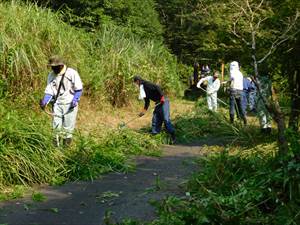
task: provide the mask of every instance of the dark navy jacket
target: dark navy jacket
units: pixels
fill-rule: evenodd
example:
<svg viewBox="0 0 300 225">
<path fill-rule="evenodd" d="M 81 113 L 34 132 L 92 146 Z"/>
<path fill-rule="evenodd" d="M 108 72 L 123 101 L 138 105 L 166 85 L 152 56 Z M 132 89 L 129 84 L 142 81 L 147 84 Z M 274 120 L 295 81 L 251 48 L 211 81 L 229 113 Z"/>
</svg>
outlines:
<svg viewBox="0 0 300 225">
<path fill-rule="evenodd" d="M 148 109 L 150 104 L 150 100 L 154 101 L 155 103 L 159 103 L 161 99 L 164 95 L 160 87 L 160 86 L 157 85 L 151 82 L 145 80 L 141 80 L 141 84 L 143 85 L 145 91 L 146 97 L 144 99 L 145 103 L 144 105 L 144 109 L 146 110 Z"/>
</svg>

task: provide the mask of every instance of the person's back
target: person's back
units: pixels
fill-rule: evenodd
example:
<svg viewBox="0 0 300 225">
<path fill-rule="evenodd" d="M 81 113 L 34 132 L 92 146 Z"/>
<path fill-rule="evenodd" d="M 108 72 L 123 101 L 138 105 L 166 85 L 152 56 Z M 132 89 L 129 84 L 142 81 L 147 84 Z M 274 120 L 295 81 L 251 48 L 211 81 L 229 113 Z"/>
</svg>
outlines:
<svg viewBox="0 0 300 225">
<path fill-rule="evenodd" d="M 172 142 L 174 143 L 176 142 L 175 131 L 170 119 L 170 112 L 169 99 L 165 96 L 160 87 L 160 86 L 149 81 L 143 79 L 138 75 L 133 78 L 134 83 L 138 86 L 140 91 L 139 98 L 140 100 L 144 99 L 144 106 L 143 110 L 139 114 L 139 116 L 143 116 L 148 109 L 150 104 L 150 100 L 155 101 L 155 107 L 153 112 L 152 121 L 152 134 L 155 135 L 160 133 L 163 123 L 164 123 L 168 133 L 171 135 Z"/>
<path fill-rule="evenodd" d="M 235 61 L 230 64 L 230 75 L 231 85 L 231 89 L 238 90 L 243 90 L 243 76 L 239 69 L 239 66 L 237 62 Z"/>
<path fill-rule="evenodd" d="M 147 98 L 148 98 L 153 101 L 157 103 L 158 103 L 163 95 L 164 95 L 159 85 L 158 85 L 146 80 L 142 80 L 141 83 L 143 85 Z"/>
<path fill-rule="evenodd" d="M 247 122 L 245 108 L 245 99 L 243 91 L 243 83 L 244 81 L 243 76 L 239 69 L 239 66 L 238 62 L 234 61 L 230 63 L 230 78 L 231 82 L 230 93 L 230 122 L 232 123 L 234 122 L 234 118 L 235 110 L 237 110 L 237 114 L 238 118 L 242 118 L 246 126 Z"/>
</svg>

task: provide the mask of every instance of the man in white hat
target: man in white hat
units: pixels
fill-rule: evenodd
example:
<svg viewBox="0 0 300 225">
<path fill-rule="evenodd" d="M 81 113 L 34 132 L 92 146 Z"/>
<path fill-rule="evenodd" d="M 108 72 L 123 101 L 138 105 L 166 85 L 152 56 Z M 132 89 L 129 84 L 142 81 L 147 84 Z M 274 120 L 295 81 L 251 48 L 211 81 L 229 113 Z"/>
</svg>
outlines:
<svg viewBox="0 0 300 225">
<path fill-rule="evenodd" d="M 231 83 L 230 90 L 230 122 L 232 123 L 234 122 L 234 118 L 235 110 L 237 113 L 237 117 L 242 119 L 245 125 L 247 124 L 246 114 L 244 105 L 243 104 L 244 100 L 243 85 L 243 75 L 240 71 L 238 61 L 234 61 L 230 63 L 230 79 Z"/>
<path fill-rule="evenodd" d="M 82 94 L 83 87 L 81 79 L 77 71 L 71 68 L 68 68 L 60 57 L 56 56 L 51 56 L 47 65 L 51 67 L 52 71 L 48 74 L 47 85 L 45 90 L 43 99 L 40 102 L 40 107 L 44 110 L 47 104 L 51 102 L 53 106 L 53 120 L 52 124 L 55 135 L 54 142 L 55 146 L 59 146 L 61 137 L 63 140 L 63 144 L 66 146 L 70 146 L 72 139 L 72 134 L 74 130 L 75 126 L 76 118 L 78 110 L 78 105 L 80 98 Z"/>
</svg>

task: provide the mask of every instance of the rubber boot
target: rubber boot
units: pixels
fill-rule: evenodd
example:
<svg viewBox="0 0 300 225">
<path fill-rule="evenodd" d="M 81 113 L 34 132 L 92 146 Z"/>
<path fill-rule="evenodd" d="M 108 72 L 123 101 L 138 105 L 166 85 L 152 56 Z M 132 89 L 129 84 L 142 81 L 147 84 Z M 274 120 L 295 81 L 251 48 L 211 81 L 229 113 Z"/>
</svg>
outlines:
<svg viewBox="0 0 300 225">
<path fill-rule="evenodd" d="M 246 117 L 243 117 L 244 126 L 245 125 L 247 125 L 247 121 Z"/>
<path fill-rule="evenodd" d="M 63 145 L 67 147 L 69 147 L 71 145 L 72 139 L 73 138 L 65 138 L 63 141 Z"/>
<path fill-rule="evenodd" d="M 234 121 L 234 115 L 231 115 L 230 113 L 230 123 L 233 123 Z"/>
<path fill-rule="evenodd" d="M 176 140 L 177 142 L 175 133 L 172 133 L 170 134 L 171 138 L 171 142 L 172 144 L 176 144 Z"/>
</svg>

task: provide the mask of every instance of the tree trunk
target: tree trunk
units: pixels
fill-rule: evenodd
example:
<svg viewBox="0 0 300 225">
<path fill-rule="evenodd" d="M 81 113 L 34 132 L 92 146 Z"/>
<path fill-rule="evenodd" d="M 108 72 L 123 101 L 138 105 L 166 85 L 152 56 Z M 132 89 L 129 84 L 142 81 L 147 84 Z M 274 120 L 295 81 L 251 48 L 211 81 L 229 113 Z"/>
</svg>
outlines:
<svg viewBox="0 0 300 225">
<path fill-rule="evenodd" d="M 284 154 L 288 152 L 288 144 L 287 140 L 285 136 L 285 131 L 286 127 L 285 122 L 285 118 L 283 113 L 281 110 L 277 96 L 273 88 L 272 89 L 272 96 L 271 100 L 265 98 L 261 95 L 261 91 L 260 86 L 257 81 L 257 78 L 259 74 L 258 68 L 258 64 L 255 52 L 256 52 L 256 47 L 255 36 L 253 36 L 252 39 L 252 51 L 253 51 L 252 55 L 254 70 L 254 82 L 257 88 L 258 94 L 261 96 L 265 106 L 270 114 L 277 124 L 278 132 L 278 136 L 279 154 Z"/>
<path fill-rule="evenodd" d="M 300 109 L 300 74 L 298 70 L 296 70 L 293 77 L 292 81 L 292 90 L 291 103 L 291 111 L 289 119 L 289 128 L 293 129 L 296 133 L 298 131 L 299 127 Z"/>
<path fill-rule="evenodd" d="M 288 144 L 287 140 L 285 136 L 285 131 L 286 127 L 284 114 L 282 112 L 278 103 L 278 100 L 275 100 L 272 104 L 271 109 L 272 107 L 272 110 L 268 110 L 273 114 L 273 118 L 277 124 L 278 131 L 278 135 L 279 153 L 280 155 L 286 154 L 288 151 Z M 274 93 L 273 94 L 274 96 Z"/>
</svg>

